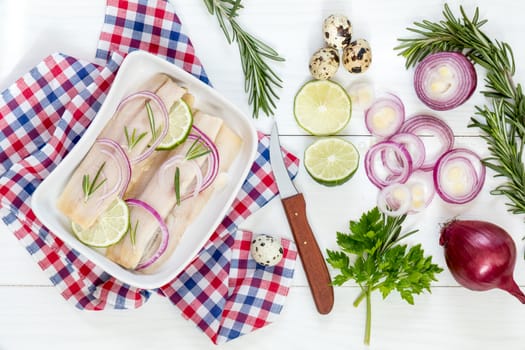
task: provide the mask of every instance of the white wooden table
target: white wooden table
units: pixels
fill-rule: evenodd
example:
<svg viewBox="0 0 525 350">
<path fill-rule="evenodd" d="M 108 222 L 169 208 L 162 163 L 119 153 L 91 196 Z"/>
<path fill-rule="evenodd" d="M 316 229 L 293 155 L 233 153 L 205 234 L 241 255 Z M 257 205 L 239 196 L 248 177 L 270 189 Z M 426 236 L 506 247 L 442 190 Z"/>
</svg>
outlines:
<svg viewBox="0 0 525 350">
<path fill-rule="evenodd" d="M 0 237 L 0 349 L 67 348 L 135 349 L 142 348 L 214 349 L 214 345 L 192 324 L 184 320 L 168 300 L 155 295 L 139 310 L 90 312 L 80 311 L 64 300 L 25 250 L 8 230 L 2 227 Z M 378 89 L 393 91 L 404 100 L 408 115 L 427 110 L 415 97 L 411 83 L 412 75 L 404 69 L 404 62 L 393 50 L 397 38 L 408 36 L 404 28 L 417 19 L 440 19 L 443 0 L 399 1 L 245 0 L 239 21 L 274 47 L 286 58 L 286 62 L 274 66 L 285 81 L 275 119 L 283 136 L 282 143 L 299 156 L 313 139 L 300 130 L 292 117 L 293 95 L 308 78 L 308 57 L 322 45 L 321 22 L 330 13 L 344 13 L 350 18 L 354 27 L 354 36 L 368 39 L 372 45 L 373 63 L 369 72 L 361 76 L 352 76 L 341 69 L 335 79 L 346 86 L 357 79 L 366 78 Z M 415 306 L 408 305 L 394 293 L 383 301 L 379 295 L 373 296 L 372 349 L 525 349 L 525 307 L 514 298 L 500 290 L 478 293 L 459 287 L 446 268 L 430 293 L 415 297 Z M 0 0 L 0 89 L 4 88 L 48 54 L 59 51 L 84 59 L 93 60 L 99 31 L 103 20 L 105 0 Z M 364 305 L 356 309 L 351 305 L 359 290 L 353 285 L 335 288 L 335 307 L 329 315 L 320 316 L 315 309 L 299 263 L 293 286 L 282 314 L 274 324 L 222 346 L 226 349 L 316 349 L 326 347 L 333 349 L 363 349 Z M 215 21 L 199 0 L 172 0 L 187 32 L 215 87 L 249 115 L 252 108 L 247 105 L 237 48 L 227 45 Z M 460 208 L 449 207 L 438 199 L 423 213 L 410 218 L 408 224 L 421 230 L 409 239 L 411 243 L 420 242 L 441 266 L 445 267 L 442 249 L 438 244 L 439 224 L 455 216 L 488 220 L 500 225 L 513 235 L 518 247 L 518 258 L 515 276 L 521 286 L 525 286 L 525 263 L 523 259 L 525 228 L 524 217 L 507 214 L 504 199 L 491 196 L 488 191 L 497 184 L 489 171 L 483 192 L 473 204 Z M 366 178 L 362 167 L 350 182 L 338 188 L 327 188 L 314 183 L 301 166 L 296 184 L 305 193 L 311 224 L 322 248 L 336 248 L 335 232 L 347 230 L 347 222 L 373 206 L 376 191 Z M 483 18 L 490 18 L 486 28 L 491 36 L 510 43 L 514 49 L 518 68 L 516 82 L 525 82 L 525 25 L 522 19 L 525 5 L 517 0 L 464 0 L 464 4 L 470 14 L 478 4 Z M 477 93 L 467 104 L 451 112 L 439 113 L 454 129 L 457 144 L 474 148 L 483 156 L 487 155 L 485 143 L 467 125 L 475 104 L 484 102 Z M 275 200 L 247 220 L 243 228 L 291 237 L 280 202 Z M 349 125 L 342 134 L 357 145 L 363 155 L 373 141 L 364 130 L 362 112 L 356 109 Z M 262 117 L 254 122 L 260 130 L 268 132 L 273 119 Z M 450 1 L 451 8 L 457 13 L 459 1 Z"/>
</svg>

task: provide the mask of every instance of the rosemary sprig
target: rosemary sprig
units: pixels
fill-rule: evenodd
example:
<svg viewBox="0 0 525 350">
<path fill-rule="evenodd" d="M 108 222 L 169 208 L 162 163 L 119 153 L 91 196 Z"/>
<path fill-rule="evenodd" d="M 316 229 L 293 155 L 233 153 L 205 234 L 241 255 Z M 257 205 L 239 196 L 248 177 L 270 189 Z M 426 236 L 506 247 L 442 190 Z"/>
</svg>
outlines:
<svg viewBox="0 0 525 350">
<path fill-rule="evenodd" d="M 90 179 L 90 175 L 88 174 L 84 174 L 82 180 L 82 186 L 84 197 L 84 202 L 88 201 L 90 196 L 96 192 L 107 180 L 108 179 L 104 179 L 99 182 L 99 178 L 102 172 L 105 165 L 105 161 L 98 169 L 94 178 L 92 182 Z"/>
<path fill-rule="evenodd" d="M 136 243 L 136 237 L 138 229 L 139 222 L 137 219 L 136 222 L 134 226 L 132 225 L 129 226 L 128 231 L 129 229 L 130 239 L 133 247 Z"/>
<path fill-rule="evenodd" d="M 175 171 L 174 180 L 174 187 L 176 198 L 176 205 L 180 205 L 181 200 L 180 191 L 180 170 L 178 166 Z"/>
<path fill-rule="evenodd" d="M 479 9 L 475 10 L 473 17 L 469 18 L 460 6 L 461 17 L 457 19 L 446 4 L 443 13 L 445 19 L 438 22 L 424 21 L 414 23 L 415 28 L 406 28 L 411 32 L 417 34 L 417 38 L 399 39 L 400 45 L 395 48 L 406 58 L 406 68 L 415 65 L 430 53 L 445 51 L 455 51 L 462 52 L 474 62 L 486 70 L 485 89 L 482 94 L 490 100 L 490 106 L 476 106 L 476 117 L 472 117 L 470 127 L 478 127 L 482 132 L 482 137 L 486 140 L 491 156 L 483 160 L 484 164 L 495 172 L 497 177 L 505 177 L 505 182 L 492 190 L 491 194 L 507 196 L 508 211 L 517 214 L 525 214 L 525 168 L 522 158 L 525 136 L 524 118 L 525 114 L 525 98 L 520 84 L 514 84 L 515 63 L 512 50 L 509 44 L 491 39 L 480 29 L 488 20 L 479 20 Z"/>
<path fill-rule="evenodd" d="M 257 119 L 261 110 L 268 116 L 274 114 L 275 104 L 275 99 L 279 99 L 279 95 L 275 92 L 275 88 L 281 88 L 282 79 L 268 66 L 267 60 L 280 61 L 285 61 L 275 50 L 243 29 L 235 19 L 238 15 L 238 11 L 243 8 L 240 0 L 203 0 L 210 14 L 215 15 L 222 30 L 229 44 L 237 41 L 243 71 L 245 78 L 245 90 L 248 94 L 248 101 L 253 107 L 252 116 Z"/>
<path fill-rule="evenodd" d="M 192 144 L 187 151 L 185 157 L 186 160 L 190 160 L 198 158 L 207 154 L 211 152 L 211 151 L 205 144 L 201 142 L 201 138 L 199 136 Z"/>
<path fill-rule="evenodd" d="M 147 132 L 144 132 L 137 136 L 137 130 L 135 127 L 132 132 L 130 136 L 127 126 L 124 126 L 124 131 L 128 147 L 128 150 L 132 150 L 147 134 Z"/>
<path fill-rule="evenodd" d="M 150 101 L 146 101 L 145 104 L 147 112 L 152 138 L 150 142 L 152 143 L 157 139 L 158 135 L 158 130 L 156 127 L 154 115 L 153 111 L 149 102 Z"/>
</svg>

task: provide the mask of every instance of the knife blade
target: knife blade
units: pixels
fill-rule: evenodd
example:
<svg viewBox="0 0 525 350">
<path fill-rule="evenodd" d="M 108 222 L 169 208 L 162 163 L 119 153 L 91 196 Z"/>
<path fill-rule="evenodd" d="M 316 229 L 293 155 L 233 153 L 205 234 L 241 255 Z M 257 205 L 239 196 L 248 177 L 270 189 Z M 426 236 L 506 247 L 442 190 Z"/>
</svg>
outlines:
<svg viewBox="0 0 525 350">
<path fill-rule="evenodd" d="M 294 238 L 317 310 L 321 314 L 327 314 L 331 311 L 334 301 L 334 294 L 329 272 L 324 258 L 307 219 L 306 210 L 306 205 L 303 194 L 298 192 L 290 178 L 283 159 L 276 122 L 274 123 L 271 134 L 270 143 L 270 162 L 279 191 L 284 210 Z"/>
</svg>

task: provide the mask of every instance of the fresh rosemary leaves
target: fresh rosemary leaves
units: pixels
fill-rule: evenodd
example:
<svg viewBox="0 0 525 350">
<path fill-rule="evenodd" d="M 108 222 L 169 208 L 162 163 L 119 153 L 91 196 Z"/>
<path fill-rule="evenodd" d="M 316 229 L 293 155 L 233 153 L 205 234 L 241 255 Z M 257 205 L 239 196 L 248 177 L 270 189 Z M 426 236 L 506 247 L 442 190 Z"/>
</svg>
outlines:
<svg viewBox="0 0 525 350">
<path fill-rule="evenodd" d="M 371 293 L 376 290 L 380 291 L 384 300 L 394 289 L 410 304 L 414 304 L 413 295 L 422 293 L 425 289 L 430 292 L 431 282 L 436 280 L 435 276 L 443 270 L 437 265 L 432 263 L 432 256 L 425 257 L 421 245 L 416 245 L 409 248 L 405 245 L 399 245 L 400 241 L 410 235 L 414 234 L 418 230 L 402 233 L 402 224 L 407 216 L 390 217 L 382 213 L 376 207 L 362 215 L 359 221 L 350 221 L 349 228 L 351 233 L 337 233 L 337 243 L 342 251 L 327 250 L 328 257 L 327 261 L 333 268 L 338 269 L 340 273 L 333 278 L 333 284 L 339 286 L 350 280 L 354 280 L 360 288 L 361 292 L 355 301 L 353 306 L 357 307 L 363 299 L 366 299 L 366 321 L 364 343 L 369 345 L 371 330 Z M 355 260 L 351 255 L 355 255 Z"/>
<path fill-rule="evenodd" d="M 174 189 L 176 197 L 176 205 L 180 205 L 181 200 L 180 189 L 180 168 L 178 167 L 176 167 L 174 177 Z"/>
<path fill-rule="evenodd" d="M 472 117 L 470 126 L 478 128 L 482 131 L 482 137 L 486 140 L 491 156 L 483 160 L 485 165 L 495 171 L 497 177 L 502 177 L 507 179 L 490 193 L 497 195 L 505 195 L 510 202 L 507 203 L 509 211 L 515 214 L 525 214 L 525 166 L 522 160 L 523 149 L 525 140 L 525 127 L 523 123 L 525 112 L 525 100 L 521 85 L 514 83 L 515 64 L 512 50 L 509 44 L 491 39 L 480 29 L 488 20 L 479 20 L 479 12 L 477 8 L 471 20 L 466 14 L 463 8 L 460 8 L 461 16 L 457 19 L 446 4 L 443 13 L 445 19 L 438 22 L 424 21 L 414 23 L 415 28 L 408 28 L 409 31 L 416 34 L 417 38 L 399 39 L 401 43 L 396 49 L 406 58 L 406 68 L 415 65 L 430 53 L 445 51 L 459 51 L 486 70 L 485 89 L 482 94 L 490 100 L 489 106 L 476 106 L 476 117 Z"/>
<path fill-rule="evenodd" d="M 248 103 L 254 106 L 252 114 L 254 118 L 258 118 L 260 110 L 267 115 L 274 115 L 273 111 L 276 107 L 274 99 L 280 99 L 274 88 L 281 88 L 281 79 L 269 66 L 266 60 L 281 61 L 285 61 L 275 50 L 243 29 L 235 19 L 238 15 L 239 9 L 243 8 L 240 0 L 203 0 L 210 14 L 216 16 L 220 26 L 226 37 L 229 44 L 236 41 L 239 49 L 242 67 L 245 78 L 245 90 L 248 94 Z"/>
<path fill-rule="evenodd" d="M 135 246 L 136 242 L 136 238 L 138 229 L 139 222 L 137 219 L 134 226 L 130 224 L 129 228 L 128 229 L 130 236 L 130 240 L 132 244 L 132 246 Z"/>
<path fill-rule="evenodd" d="M 203 142 L 202 144 L 200 137 L 194 141 L 187 151 L 185 157 L 186 160 L 190 160 L 198 158 L 205 155 L 209 154 L 211 151 Z"/>
<path fill-rule="evenodd" d="M 128 150 L 130 151 L 147 135 L 147 131 L 142 133 L 137 135 L 137 129 L 134 128 L 131 134 L 129 133 L 128 129 L 125 125 L 124 127 L 124 131 L 128 147 Z"/>
<path fill-rule="evenodd" d="M 159 132 L 159 131 L 156 127 L 154 115 L 153 111 L 149 102 L 150 101 L 146 101 L 145 104 L 147 112 L 150 129 L 152 137 L 151 141 L 149 142 L 154 143 L 158 136 Z"/>
<path fill-rule="evenodd" d="M 108 180 L 104 179 L 99 181 L 100 176 L 105 166 L 105 162 L 101 164 L 101 165 L 97 171 L 93 180 L 90 180 L 90 175 L 88 174 L 83 175 L 82 182 L 82 186 L 84 197 L 84 202 L 87 202 L 92 195 Z"/>
</svg>

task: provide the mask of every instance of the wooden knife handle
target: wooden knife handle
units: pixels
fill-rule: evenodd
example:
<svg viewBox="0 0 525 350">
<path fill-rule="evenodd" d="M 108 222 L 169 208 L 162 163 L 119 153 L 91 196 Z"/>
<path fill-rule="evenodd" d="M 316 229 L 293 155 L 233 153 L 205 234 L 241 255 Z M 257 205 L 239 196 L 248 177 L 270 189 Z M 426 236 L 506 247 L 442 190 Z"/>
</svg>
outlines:
<svg viewBox="0 0 525 350">
<path fill-rule="evenodd" d="M 317 309 L 320 314 L 328 314 L 332 309 L 334 302 L 334 294 L 329 272 L 324 258 L 307 219 L 306 212 L 306 204 L 303 196 L 301 193 L 287 198 L 282 199 L 283 206 L 293 234 L 309 284 Z"/>
</svg>

